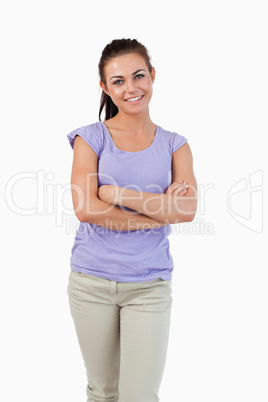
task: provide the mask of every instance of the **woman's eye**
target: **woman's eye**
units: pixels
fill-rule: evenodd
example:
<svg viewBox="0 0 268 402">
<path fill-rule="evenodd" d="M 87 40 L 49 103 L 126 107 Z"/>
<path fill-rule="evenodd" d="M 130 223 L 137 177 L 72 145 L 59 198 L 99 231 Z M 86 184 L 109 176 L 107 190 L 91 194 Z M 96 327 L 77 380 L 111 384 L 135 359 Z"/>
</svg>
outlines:
<svg viewBox="0 0 268 402">
<path fill-rule="evenodd" d="M 117 85 L 119 84 L 123 81 L 121 80 L 117 80 L 112 84 Z M 143 74 L 139 74 L 134 77 L 136 78 L 138 78 L 136 77 L 141 78 L 145 76 Z"/>
</svg>

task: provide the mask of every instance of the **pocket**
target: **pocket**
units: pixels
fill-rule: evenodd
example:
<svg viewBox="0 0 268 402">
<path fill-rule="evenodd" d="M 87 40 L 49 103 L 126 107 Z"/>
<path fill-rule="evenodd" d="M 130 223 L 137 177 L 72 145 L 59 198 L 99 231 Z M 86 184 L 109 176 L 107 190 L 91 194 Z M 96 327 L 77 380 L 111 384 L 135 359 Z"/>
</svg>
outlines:
<svg viewBox="0 0 268 402">
<path fill-rule="evenodd" d="M 84 293 L 87 288 L 87 281 L 83 279 L 87 275 L 77 271 L 71 270 L 69 277 L 69 280 L 67 292 L 69 296 L 70 300 L 72 298 L 77 298 L 77 297 L 81 298 L 81 292 Z"/>
</svg>

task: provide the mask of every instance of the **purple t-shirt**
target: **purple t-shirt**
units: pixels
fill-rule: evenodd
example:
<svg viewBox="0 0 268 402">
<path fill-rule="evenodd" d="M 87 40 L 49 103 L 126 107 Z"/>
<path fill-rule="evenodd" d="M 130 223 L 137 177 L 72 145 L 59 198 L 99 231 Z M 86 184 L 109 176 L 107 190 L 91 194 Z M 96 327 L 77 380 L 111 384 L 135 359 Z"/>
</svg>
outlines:
<svg viewBox="0 0 268 402">
<path fill-rule="evenodd" d="M 170 253 L 168 236 L 171 232 L 171 226 L 167 225 L 159 228 L 152 228 L 140 230 L 128 231 L 113 230 L 86 222 L 80 222 L 75 235 L 74 244 L 71 251 L 70 264 L 72 270 L 99 277 L 121 282 L 137 282 L 150 281 L 159 278 L 171 281 L 173 268 L 173 260 Z M 136 152 L 123 151 L 116 147 L 108 130 L 103 122 L 98 122 L 77 128 L 67 135 L 70 144 L 73 149 L 76 134 L 81 136 L 90 146 L 99 158 L 98 165 L 98 185 L 111 184 L 138 191 L 163 194 L 172 181 L 172 153 L 188 141 L 185 137 L 175 132 L 168 131 L 157 125 L 156 133 L 153 143 L 146 149 Z M 128 208 L 119 206 L 123 211 L 134 211 Z M 129 215 L 131 220 L 136 216 Z"/>
</svg>

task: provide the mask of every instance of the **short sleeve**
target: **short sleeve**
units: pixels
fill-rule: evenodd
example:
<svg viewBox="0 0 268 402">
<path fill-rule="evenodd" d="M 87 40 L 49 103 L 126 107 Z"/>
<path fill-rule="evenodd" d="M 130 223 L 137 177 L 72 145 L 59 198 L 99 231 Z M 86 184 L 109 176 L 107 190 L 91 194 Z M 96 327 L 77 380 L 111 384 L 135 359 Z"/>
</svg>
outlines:
<svg viewBox="0 0 268 402">
<path fill-rule="evenodd" d="M 188 139 L 181 135 L 175 132 L 172 134 L 174 135 L 172 147 L 172 153 L 176 151 L 178 149 L 188 141 Z"/>
<path fill-rule="evenodd" d="M 82 137 L 91 147 L 99 158 L 103 147 L 102 144 L 102 136 L 100 131 L 97 127 L 96 124 L 90 124 L 92 125 L 83 126 L 72 131 L 67 135 L 70 145 L 73 150 L 75 138 L 78 135 Z"/>
</svg>

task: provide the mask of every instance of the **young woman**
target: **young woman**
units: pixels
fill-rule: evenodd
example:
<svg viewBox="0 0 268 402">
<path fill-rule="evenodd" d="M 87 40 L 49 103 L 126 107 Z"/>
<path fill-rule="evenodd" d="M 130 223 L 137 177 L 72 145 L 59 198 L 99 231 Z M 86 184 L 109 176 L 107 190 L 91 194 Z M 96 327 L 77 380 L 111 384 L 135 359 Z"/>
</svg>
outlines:
<svg viewBox="0 0 268 402">
<path fill-rule="evenodd" d="M 193 170 L 192 154 L 186 138 L 175 132 L 168 131 L 152 122 L 149 112 L 149 104 L 152 96 L 155 74 L 146 47 L 136 40 L 122 39 L 114 40 L 104 48 L 99 64 L 100 83 L 102 94 L 98 121 L 78 128 L 67 135 L 74 152 L 71 179 L 71 188 L 75 214 L 80 222 L 72 249 L 68 290 L 70 307 L 87 374 L 87 401 L 132 402 L 155 402 L 160 400 L 158 395 L 163 375 L 167 351 L 172 301 L 172 282 L 173 261 L 169 251 L 169 242 L 167 237 L 171 232 L 171 225 L 193 220 L 196 212 L 197 200 L 197 186 Z M 101 122 L 101 112 L 105 107 L 105 120 Z M 167 105 L 167 100 L 163 99 L 163 105 Z"/>
</svg>

